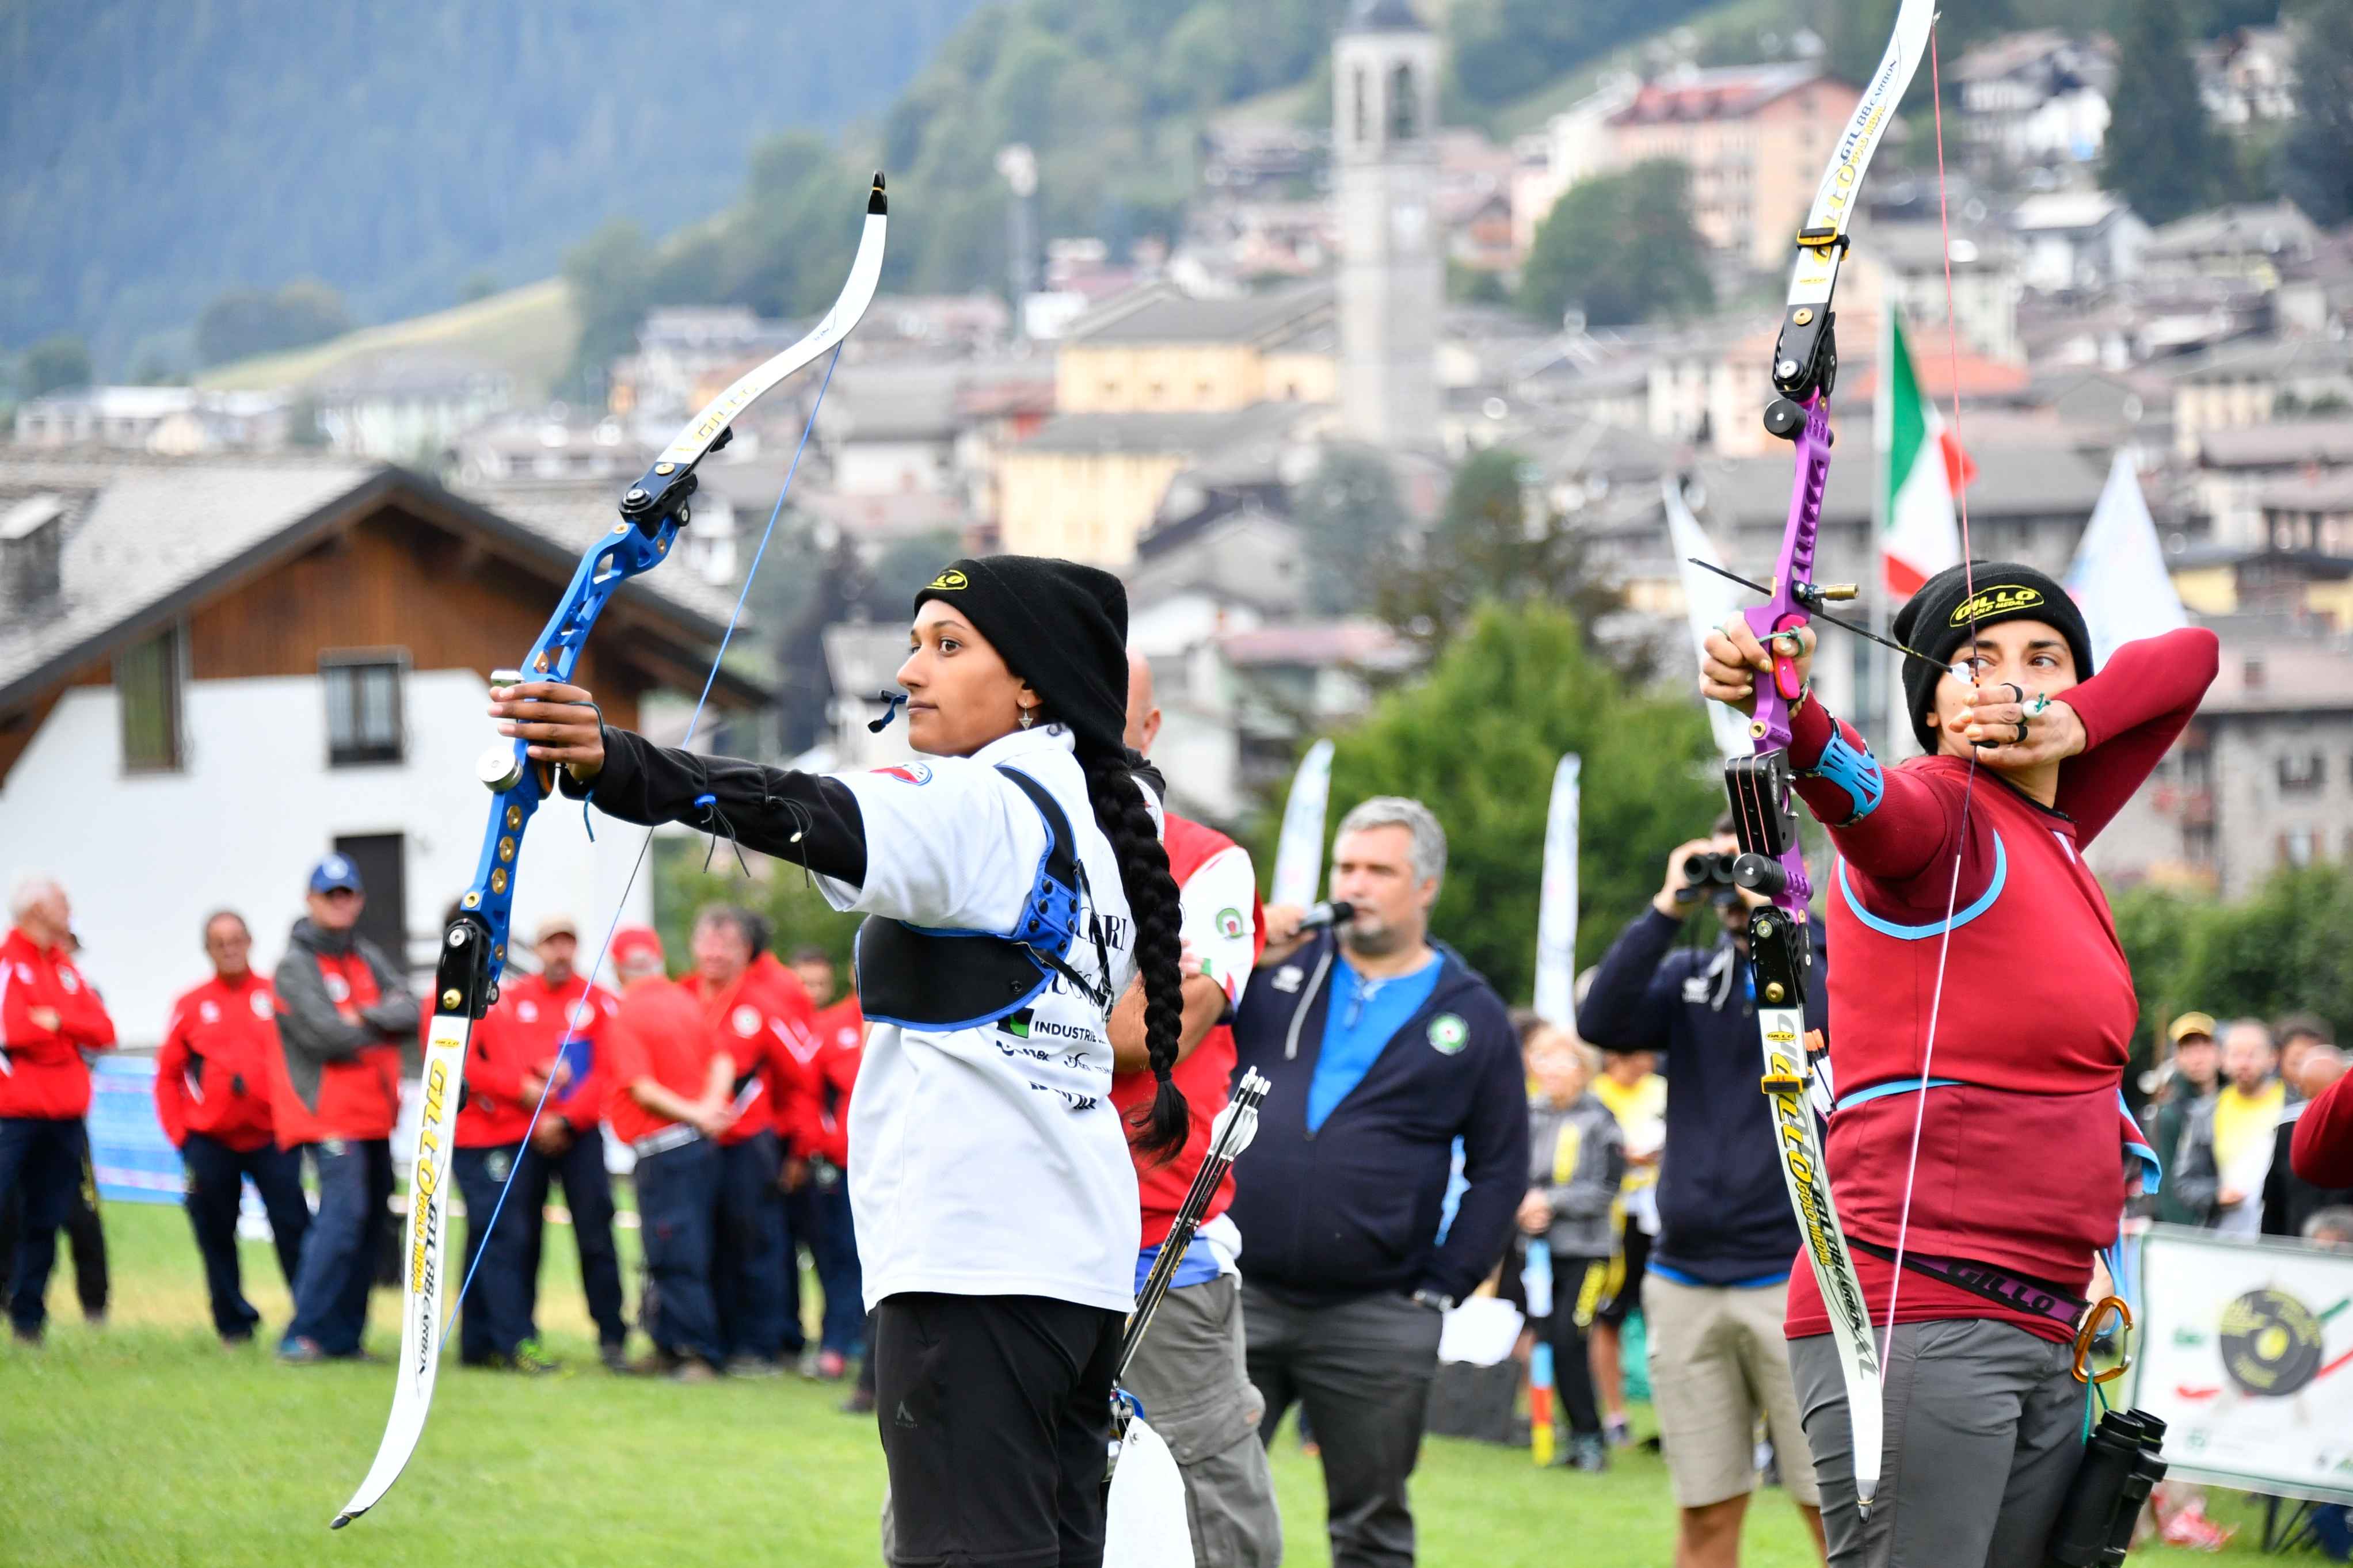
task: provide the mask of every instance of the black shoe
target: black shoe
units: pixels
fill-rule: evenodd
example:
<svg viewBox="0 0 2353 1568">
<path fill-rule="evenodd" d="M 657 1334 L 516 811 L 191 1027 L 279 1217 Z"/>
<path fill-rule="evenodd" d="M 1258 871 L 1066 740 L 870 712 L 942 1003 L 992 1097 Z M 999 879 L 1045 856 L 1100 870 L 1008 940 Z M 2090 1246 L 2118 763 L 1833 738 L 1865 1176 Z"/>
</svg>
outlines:
<svg viewBox="0 0 2353 1568">
<path fill-rule="evenodd" d="M 871 1415 L 877 1407 L 876 1393 L 860 1388 L 856 1390 L 838 1407 L 841 1414 L 856 1415 Z"/>
<path fill-rule="evenodd" d="M 625 1345 L 621 1343 L 607 1343 L 600 1346 L 599 1354 L 601 1363 L 607 1371 L 615 1373 L 628 1374 L 634 1370 L 628 1357 Z"/>
<path fill-rule="evenodd" d="M 1567 1468 L 1596 1474 L 1609 1468 L 1605 1440 L 1600 1434 L 1573 1436 L 1567 1451 L 1560 1462 Z"/>
</svg>

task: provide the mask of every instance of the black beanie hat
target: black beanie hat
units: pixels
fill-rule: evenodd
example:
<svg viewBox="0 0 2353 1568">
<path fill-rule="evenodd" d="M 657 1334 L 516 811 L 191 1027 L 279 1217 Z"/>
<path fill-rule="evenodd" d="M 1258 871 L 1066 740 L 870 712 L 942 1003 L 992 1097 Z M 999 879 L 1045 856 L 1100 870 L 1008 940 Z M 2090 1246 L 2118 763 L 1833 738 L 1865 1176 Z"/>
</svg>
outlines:
<svg viewBox="0 0 2353 1568">
<path fill-rule="evenodd" d="M 1894 638 L 1929 658 L 1905 658 L 1903 681 L 1914 732 L 1924 752 L 1936 753 L 1936 732 L 1926 724 L 1936 684 L 1976 628 L 2021 618 L 2042 622 L 2057 629 L 2071 648 L 2079 679 L 2090 679 L 2095 666 L 2087 626 L 2080 608 L 2062 585 L 2045 574 L 2018 562 L 1976 562 L 1949 568 L 1930 578 L 1897 612 L 1893 626 Z"/>
<path fill-rule="evenodd" d="M 934 598 L 951 605 L 985 637 L 1013 671 L 1040 694 L 1044 718 L 1070 727 L 1082 753 L 1124 754 L 1128 679 L 1126 594 L 1121 580 L 1108 572 L 1063 560 L 1012 554 L 955 561 L 914 596 L 914 608 Z"/>
</svg>

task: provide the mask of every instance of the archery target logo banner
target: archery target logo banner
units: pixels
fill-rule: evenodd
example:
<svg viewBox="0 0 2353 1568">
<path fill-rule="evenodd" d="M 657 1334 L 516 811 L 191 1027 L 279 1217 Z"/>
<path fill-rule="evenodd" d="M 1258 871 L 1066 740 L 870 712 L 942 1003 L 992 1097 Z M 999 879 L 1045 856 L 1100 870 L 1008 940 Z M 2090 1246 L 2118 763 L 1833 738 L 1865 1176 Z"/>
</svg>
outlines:
<svg viewBox="0 0 2353 1568">
<path fill-rule="evenodd" d="M 2145 1326 L 2134 1403 L 2168 1422 L 2164 1456 L 2179 1473 L 2233 1487 L 2353 1503 L 2353 1254 L 2275 1239 L 2225 1238 L 2196 1229 L 2157 1225 L 2143 1245 L 2139 1280 Z"/>
</svg>

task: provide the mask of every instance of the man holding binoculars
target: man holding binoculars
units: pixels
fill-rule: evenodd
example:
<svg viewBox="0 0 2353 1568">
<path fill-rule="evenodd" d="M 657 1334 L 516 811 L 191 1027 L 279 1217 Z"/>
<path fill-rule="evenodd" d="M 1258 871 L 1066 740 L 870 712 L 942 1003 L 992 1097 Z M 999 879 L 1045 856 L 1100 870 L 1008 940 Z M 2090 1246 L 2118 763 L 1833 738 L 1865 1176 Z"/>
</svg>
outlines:
<svg viewBox="0 0 2353 1568">
<path fill-rule="evenodd" d="M 1746 940 L 1747 909 L 1765 900 L 1733 882 L 1737 841 L 1727 812 L 1710 836 L 1674 849 L 1660 892 L 1618 938 L 1598 968 L 1577 1017 L 1581 1035 L 1604 1051 L 1657 1051 L 1668 1087 L 1657 1203 L 1661 1225 L 1641 1294 L 1656 1412 L 1679 1509 L 1678 1568 L 1734 1568 L 1743 1520 L 1757 1477 L 1752 1434 L 1759 1415 L 1767 1422 L 1782 1482 L 1820 1543 L 1819 1495 L 1790 1372 L 1783 1324 L 1788 1282 L 1800 1241 L 1781 1176 L 1769 1104 L 1758 1087 L 1763 1067 Z M 1813 921 L 1815 969 L 1805 1008 L 1810 1029 L 1826 1022 L 1828 982 L 1822 925 Z M 1688 917 L 1704 910 L 1712 946 L 1676 946 Z"/>
</svg>

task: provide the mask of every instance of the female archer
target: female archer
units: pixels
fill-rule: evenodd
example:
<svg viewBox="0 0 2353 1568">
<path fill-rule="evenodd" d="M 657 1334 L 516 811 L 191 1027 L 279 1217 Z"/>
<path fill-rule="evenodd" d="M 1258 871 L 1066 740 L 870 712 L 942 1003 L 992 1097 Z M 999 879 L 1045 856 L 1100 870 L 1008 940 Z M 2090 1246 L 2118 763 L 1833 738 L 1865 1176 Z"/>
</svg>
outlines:
<svg viewBox="0 0 2353 1568">
<path fill-rule="evenodd" d="M 1839 1095 L 1826 1146 L 1834 1199 L 1884 1349 L 1885 1473 L 1874 1508 L 1859 1515 L 1845 1390 L 1812 1270 L 1794 1273 L 1786 1325 L 1834 1565 L 2035 1566 L 2078 1464 L 2088 1391 L 2074 1376 L 2077 1335 L 2095 1254 L 2114 1241 L 2139 1141 L 2117 1092 L 2139 1015 L 2132 978 L 2104 896 L 2081 854 L 2149 773 L 2188 722 L 2218 666 L 2215 637 L 2191 628 L 2123 646 L 2097 675 L 2084 616 L 2056 581 L 2021 563 L 1977 562 L 1939 574 L 1906 603 L 1893 629 L 1916 656 L 1903 666 L 1908 715 L 1926 755 L 1888 769 L 1817 700 L 1801 696 L 1791 716 L 1794 788 L 1829 834 L 1839 858 L 1827 889 L 1831 1061 Z M 1741 619 L 1707 637 L 1701 693 L 1746 711 L 1771 657 Z M 1795 634 L 1800 675 L 1812 654 L 1811 631 Z"/>
<path fill-rule="evenodd" d="M 632 823 L 686 822 L 805 866 L 834 907 L 868 915 L 858 942 L 858 990 L 871 1029 L 850 1110 L 851 1196 L 874 1340 L 879 1423 L 892 1492 L 892 1562 L 1100 1564 L 1113 1377 L 1139 1247 L 1137 1188 L 1126 1130 L 1113 1107 L 1106 1012 L 1142 971 L 1149 1062 L 1159 1084 L 1134 1139 L 1148 1152 L 1174 1152 L 1187 1137 L 1186 1104 L 1169 1081 L 1180 1032 L 1179 909 L 1149 795 L 1123 742 L 1127 679 L 1125 591 L 1112 574 L 1062 561 L 1005 556 L 955 562 L 916 595 L 902 685 L 913 747 L 937 760 L 828 777 L 661 748 L 604 724 L 586 690 L 547 681 L 509 687 L 491 710 L 537 759 L 565 767 L 565 792 Z"/>
</svg>

